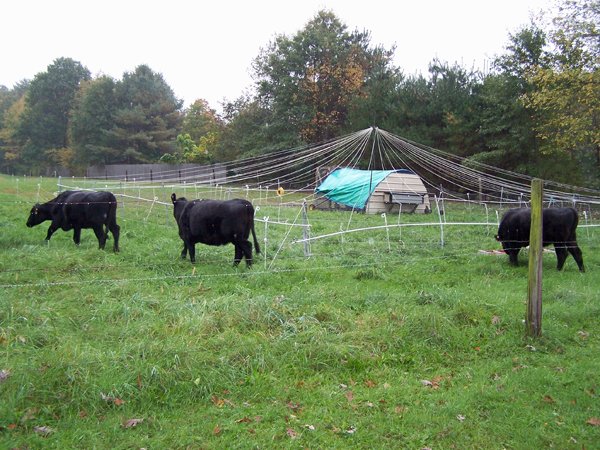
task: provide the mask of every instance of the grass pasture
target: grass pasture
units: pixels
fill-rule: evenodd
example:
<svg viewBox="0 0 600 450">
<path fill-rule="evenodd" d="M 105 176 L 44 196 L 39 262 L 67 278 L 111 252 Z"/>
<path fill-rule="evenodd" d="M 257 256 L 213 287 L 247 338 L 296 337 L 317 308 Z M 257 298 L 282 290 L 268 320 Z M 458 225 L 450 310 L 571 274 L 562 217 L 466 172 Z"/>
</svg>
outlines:
<svg viewBox="0 0 600 450">
<path fill-rule="evenodd" d="M 339 235 L 311 242 L 311 258 L 305 258 L 301 227 L 290 226 L 303 221 L 298 207 L 280 207 L 276 199 L 260 202 L 256 217 L 288 224 L 255 222 L 263 252 L 252 269 L 232 267 L 233 247 L 197 247 L 197 264 L 179 259 L 181 244 L 169 206 L 128 198 L 118 208 L 122 252 L 101 251 L 91 230 L 84 230 L 79 248 L 72 243 L 72 232 L 57 231 L 48 244 L 43 241 L 48 223 L 29 229 L 24 225 L 33 202 L 50 200 L 56 190 L 56 179 L 0 177 L 0 448 L 222 449 L 281 448 L 531 449 L 535 448 L 600 449 L 600 228 L 581 228 L 577 235 L 588 272 L 581 274 L 571 256 L 560 273 L 553 253 L 544 254 L 543 336 L 536 340 L 525 338 L 527 271 L 525 254 L 520 267 L 509 267 L 506 256 L 480 254 L 479 250 L 500 249 L 493 237 L 497 227 L 450 225 L 454 222 L 496 222 L 496 214 L 477 205 L 447 206 L 442 248 L 440 225 L 412 226 L 439 221 L 435 214 L 387 217 L 309 210 L 312 236 L 400 221 L 405 227 Z M 165 201 L 170 193 L 166 188 L 146 197 Z"/>
</svg>

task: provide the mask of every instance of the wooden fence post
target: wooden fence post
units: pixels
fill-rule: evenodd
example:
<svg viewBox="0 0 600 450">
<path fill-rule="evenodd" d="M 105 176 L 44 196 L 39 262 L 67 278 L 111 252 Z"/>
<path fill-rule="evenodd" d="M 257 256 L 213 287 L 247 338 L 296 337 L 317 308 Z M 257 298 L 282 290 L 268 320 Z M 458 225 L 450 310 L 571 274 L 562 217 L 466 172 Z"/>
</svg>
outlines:
<svg viewBox="0 0 600 450">
<path fill-rule="evenodd" d="M 542 330 L 542 256 L 543 248 L 542 241 L 543 221 L 542 210 L 543 188 L 543 180 L 539 179 L 533 179 L 531 183 L 531 221 L 529 245 L 528 297 L 528 301 L 526 323 L 528 336 L 537 337 L 541 336 Z"/>
</svg>

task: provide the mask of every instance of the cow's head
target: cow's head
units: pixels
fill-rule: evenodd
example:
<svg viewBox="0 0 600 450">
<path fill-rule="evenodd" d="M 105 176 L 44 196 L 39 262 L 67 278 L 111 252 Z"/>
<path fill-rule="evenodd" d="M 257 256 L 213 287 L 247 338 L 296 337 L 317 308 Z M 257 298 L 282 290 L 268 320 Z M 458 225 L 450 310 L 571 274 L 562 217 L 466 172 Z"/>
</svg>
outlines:
<svg viewBox="0 0 600 450">
<path fill-rule="evenodd" d="M 172 193 L 171 198 L 173 204 L 176 205 L 179 203 L 186 203 L 188 200 L 184 197 L 177 198 L 175 193 Z"/>
<path fill-rule="evenodd" d="M 26 225 L 28 227 L 32 227 L 37 225 L 48 219 L 46 215 L 41 209 L 41 205 L 37 202 L 32 208 L 29 215 Z"/>
<path fill-rule="evenodd" d="M 175 193 L 172 193 L 171 198 L 172 202 L 174 206 L 174 216 L 177 221 L 179 217 L 180 217 L 181 213 L 188 202 L 186 198 L 185 197 L 177 198 Z"/>
</svg>

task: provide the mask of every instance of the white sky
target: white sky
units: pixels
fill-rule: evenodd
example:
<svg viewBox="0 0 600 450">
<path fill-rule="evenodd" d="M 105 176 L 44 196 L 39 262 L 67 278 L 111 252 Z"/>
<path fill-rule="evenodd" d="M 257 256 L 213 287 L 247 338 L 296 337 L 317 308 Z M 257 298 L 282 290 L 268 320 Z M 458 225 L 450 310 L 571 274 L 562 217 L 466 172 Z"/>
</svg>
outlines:
<svg viewBox="0 0 600 450">
<path fill-rule="evenodd" d="M 207 100 L 212 108 L 219 110 L 222 100 L 236 100 L 251 84 L 251 62 L 277 34 L 293 35 L 304 27 L 320 9 L 331 9 L 351 31 L 355 29 L 371 31 L 371 45 L 382 45 L 388 49 L 396 43 L 395 63 L 405 74 L 426 73 L 428 65 L 434 57 L 450 63 L 458 62 L 465 67 L 483 69 L 495 55 L 502 53 L 508 42 L 508 34 L 529 23 L 531 14 L 551 8 L 552 0 L 368 0 L 360 2 L 353 0 L 168 0 L 4 0 L 0 5 L 0 84 L 11 88 L 20 80 L 31 79 L 59 57 L 70 57 L 88 68 L 94 76 L 105 74 L 120 80 L 124 72 L 132 72 L 139 64 L 147 64 L 153 71 L 161 73 L 178 98 L 183 99 L 186 106 L 199 98 Z"/>
</svg>

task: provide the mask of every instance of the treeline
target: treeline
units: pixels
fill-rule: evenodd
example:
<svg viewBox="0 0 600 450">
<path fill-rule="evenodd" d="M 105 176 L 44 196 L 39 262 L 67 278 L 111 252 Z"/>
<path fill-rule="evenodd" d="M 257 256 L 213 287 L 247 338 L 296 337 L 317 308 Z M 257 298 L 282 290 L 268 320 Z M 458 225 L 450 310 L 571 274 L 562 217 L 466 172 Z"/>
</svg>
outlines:
<svg viewBox="0 0 600 450">
<path fill-rule="evenodd" d="M 597 0 L 561 0 L 551 20 L 538 20 L 509 35 L 505 52 L 494 60 L 490 72 L 485 73 L 433 59 L 426 75 L 405 76 L 393 63 L 395 50 L 371 45 L 369 31 L 350 31 L 332 11 L 320 11 L 294 36 L 279 35 L 253 60 L 254 85 L 248 94 L 222 105 L 223 113 L 219 114 L 200 98 L 186 109 L 160 74 L 143 64 L 117 80 L 107 76 L 92 77 L 87 67 L 69 58 L 59 58 L 41 73 L 10 88 L 0 86 L 0 163 L 3 173 L 51 174 L 61 166 L 81 175 L 88 165 L 120 163 L 225 161 L 321 141 L 374 125 L 409 139 L 457 155 L 492 166 L 572 184 L 600 187 L 600 8 Z"/>
</svg>

